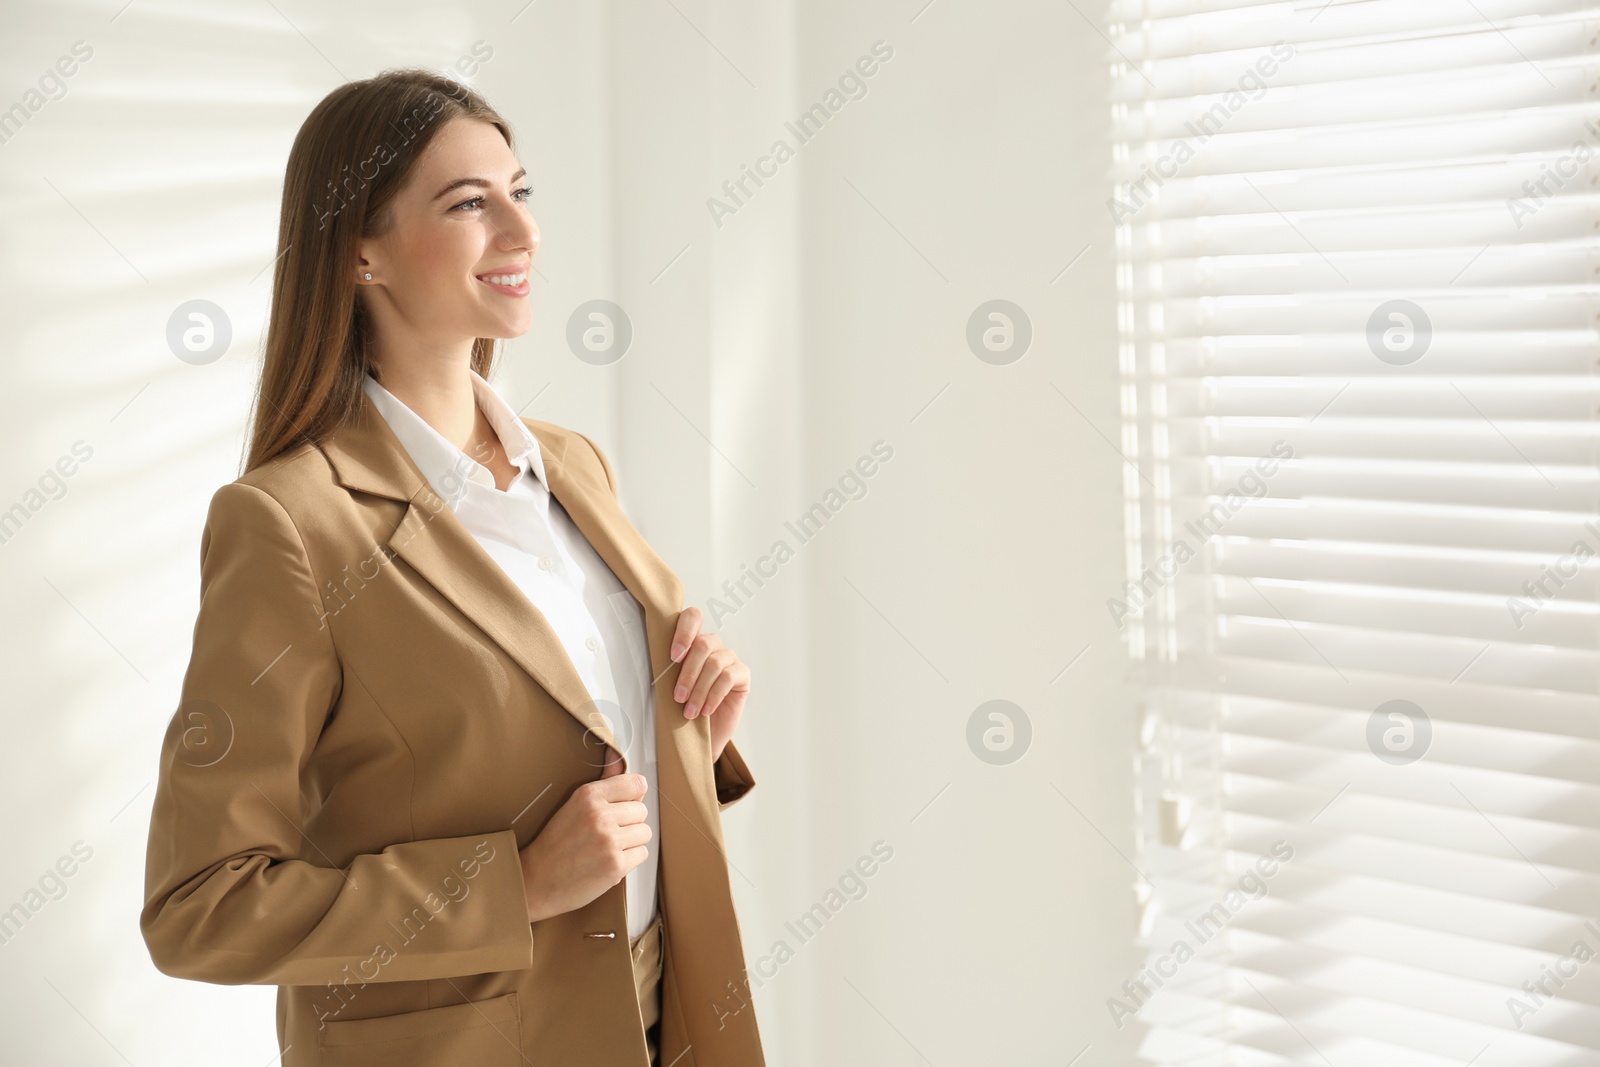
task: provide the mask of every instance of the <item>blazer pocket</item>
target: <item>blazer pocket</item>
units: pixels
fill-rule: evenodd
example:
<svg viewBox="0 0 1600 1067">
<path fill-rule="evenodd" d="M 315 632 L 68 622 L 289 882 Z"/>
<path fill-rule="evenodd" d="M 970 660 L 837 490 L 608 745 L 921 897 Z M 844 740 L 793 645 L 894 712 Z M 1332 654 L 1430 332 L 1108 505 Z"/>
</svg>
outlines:
<svg viewBox="0 0 1600 1067">
<path fill-rule="evenodd" d="M 444 1006 L 394 1015 L 327 1023 L 319 1033 L 318 1044 L 322 1067 L 390 1067 L 401 1062 L 409 1067 L 525 1067 L 521 1052 L 520 1013 L 515 991 L 488 1000 Z"/>
</svg>

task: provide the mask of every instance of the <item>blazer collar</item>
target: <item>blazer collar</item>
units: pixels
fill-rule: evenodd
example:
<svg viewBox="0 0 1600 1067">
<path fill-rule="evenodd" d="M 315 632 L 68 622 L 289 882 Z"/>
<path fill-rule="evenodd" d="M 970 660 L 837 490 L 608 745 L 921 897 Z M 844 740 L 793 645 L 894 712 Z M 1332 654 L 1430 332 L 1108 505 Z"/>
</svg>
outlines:
<svg viewBox="0 0 1600 1067">
<path fill-rule="evenodd" d="M 465 494 L 468 480 L 493 488 L 495 478 L 486 467 L 470 458 L 368 373 L 362 383 L 368 397 L 428 480 L 430 485 L 454 510 Z M 475 371 L 468 369 L 475 400 L 501 442 L 509 461 L 523 472 L 531 472 L 543 486 L 549 487 L 538 439 L 493 386 Z"/>
<path fill-rule="evenodd" d="M 502 649 L 585 728 L 598 744 L 624 750 L 599 712 L 552 625 L 474 538 L 424 476 L 364 391 L 349 420 L 320 444 L 340 484 L 351 490 L 403 502 L 407 509 L 386 544 Z M 596 459 L 582 469 L 567 463 L 567 451 L 576 434 L 545 422 L 521 419 L 539 443 L 548 488 L 599 555 L 644 608 L 656 703 L 670 661 L 667 649 L 681 605 L 682 584 L 646 544 L 617 505 L 609 485 L 589 473 L 600 468 Z"/>
</svg>

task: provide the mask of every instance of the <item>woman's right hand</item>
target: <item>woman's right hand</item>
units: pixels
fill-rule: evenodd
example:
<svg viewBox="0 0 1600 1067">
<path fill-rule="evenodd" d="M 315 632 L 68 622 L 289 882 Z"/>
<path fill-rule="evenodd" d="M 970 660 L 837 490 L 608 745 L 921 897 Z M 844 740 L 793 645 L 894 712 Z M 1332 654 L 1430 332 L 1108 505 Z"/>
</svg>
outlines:
<svg viewBox="0 0 1600 1067">
<path fill-rule="evenodd" d="M 579 786 L 539 833 L 519 854 L 530 923 L 583 907 L 622 880 L 626 874 L 644 862 L 651 834 L 643 801 L 647 785 L 643 775 L 621 772 L 621 759 L 609 748 L 602 778 Z"/>
</svg>

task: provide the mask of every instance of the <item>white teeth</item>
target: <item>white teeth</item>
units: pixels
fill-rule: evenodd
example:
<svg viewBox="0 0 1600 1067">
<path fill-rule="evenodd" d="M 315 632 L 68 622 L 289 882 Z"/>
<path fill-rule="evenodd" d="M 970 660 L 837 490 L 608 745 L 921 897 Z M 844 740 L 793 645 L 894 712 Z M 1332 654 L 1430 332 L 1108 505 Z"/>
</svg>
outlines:
<svg viewBox="0 0 1600 1067">
<path fill-rule="evenodd" d="M 514 287 L 520 285 L 528 276 L 524 273 L 509 275 L 491 275 L 477 276 L 482 280 L 494 284 Z"/>
</svg>

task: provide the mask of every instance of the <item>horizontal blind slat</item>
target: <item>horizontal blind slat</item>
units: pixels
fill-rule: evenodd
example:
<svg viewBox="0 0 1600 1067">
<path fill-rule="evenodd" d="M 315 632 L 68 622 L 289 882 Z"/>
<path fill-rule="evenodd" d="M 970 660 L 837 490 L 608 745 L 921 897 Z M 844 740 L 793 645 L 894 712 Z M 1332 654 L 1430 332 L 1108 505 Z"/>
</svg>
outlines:
<svg viewBox="0 0 1600 1067">
<path fill-rule="evenodd" d="M 1297 855 L 1181 978 L 1139 1007 L 1142 1059 L 1160 1063 L 1277 1065 L 1334 1061 L 1409 1067 L 1468 1062 L 1490 1042 L 1513 1063 L 1600 1065 L 1600 978 L 1588 978 L 1519 1029 L 1503 1002 L 1558 957 L 1600 894 L 1600 236 L 1600 4 L 1566 0 L 1372 0 L 1290 4 L 1220 0 L 1113 0 L 1106 18 L 1112 134 L 1107 210 L 1115 225 L 1129 554 L 1126 585 L 1106 610 L 1146 675 L 1138 755 L 1140 864 L 1156 881 L 1140 889 L 1141 943 L 1154 956 L 1256 858 L 1291 840 Z M 1394 722 L 1426 740 L 1414 758 L 1383 759 Z"/>
</svg>

